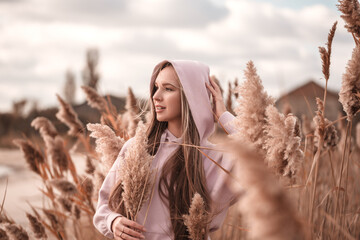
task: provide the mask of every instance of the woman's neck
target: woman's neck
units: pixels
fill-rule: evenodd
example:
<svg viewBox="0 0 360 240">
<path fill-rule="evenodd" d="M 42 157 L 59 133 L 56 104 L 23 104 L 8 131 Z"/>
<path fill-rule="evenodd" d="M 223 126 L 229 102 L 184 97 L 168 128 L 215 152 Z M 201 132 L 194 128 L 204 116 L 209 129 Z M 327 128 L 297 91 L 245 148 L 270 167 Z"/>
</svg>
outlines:
<svg viewBox="0 0 360 240">
<path fill-rule="evenodd" d="M 182 135 L 182 133 L 181 122 L 168 122 L 168 129 L 176 138 L 180 138 Z"/>
</svg>

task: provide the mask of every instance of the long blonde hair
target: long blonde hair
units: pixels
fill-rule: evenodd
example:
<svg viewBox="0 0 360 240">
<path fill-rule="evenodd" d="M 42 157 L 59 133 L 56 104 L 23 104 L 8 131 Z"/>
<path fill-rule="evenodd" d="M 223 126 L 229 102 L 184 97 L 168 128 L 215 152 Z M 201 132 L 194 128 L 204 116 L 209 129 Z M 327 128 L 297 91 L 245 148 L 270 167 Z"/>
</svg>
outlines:
<svg viewBox="0 0 360 240">
<path fill-rule="evenodd" d="M 169 208 L 170 216 L 175 239 L 188 239 L 188 233 L 185 225 L 184 225 L 182 216 L 188 213 L 193 196 L 197 192 L 201 195 L 204 200 L 206 209 L 210 212 L 211 199 L 207 187 L 206 178 L 203 163 L 203 155 L 194 147 L 181 145 L 169 159 L 164 164 L 161 171 L 158 189 L 162 200 Z M 184 144 L 198 146 L 200 145 L 200 137 L 187 100 L 184 92 L 181 87 L 181 110 L 182 138 Z M 151 118 L 147 132 L 148 138 L 148 152 L 152 155 L 156 154 L 160 145 L 161 136 L 167 128 L 167 122 L 159 122 L 156 118 L 155 109 L 152 98 L 156 90 L 154 84 L 151 87 L 151 95 L 148 104 L 150 104 Z M 117 211 L 122 214 L 124 211 L 124 207 L 118 205 L 121 200 L 121 191 L 122 193 L 121 183 L 117 183 L 110 195 L 109 202 L 110 209 Z M 165 63 L 160 69 L 160 71 L 167 67 L 174 67 L 169 63 Z M 177 75 L 176 76 L 181 86 Z"/>
</svg>

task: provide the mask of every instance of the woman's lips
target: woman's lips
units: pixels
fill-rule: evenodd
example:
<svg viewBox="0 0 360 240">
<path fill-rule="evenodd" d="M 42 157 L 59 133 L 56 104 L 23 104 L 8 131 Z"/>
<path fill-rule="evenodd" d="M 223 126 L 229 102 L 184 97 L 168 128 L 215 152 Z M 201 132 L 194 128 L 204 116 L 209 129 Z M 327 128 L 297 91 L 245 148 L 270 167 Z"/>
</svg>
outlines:
<svg viewBox="0 0 360 240">
<path fill-rule="evenodd" d="M 155 108 L 155 109 L 157 113 L 161 112 L 165 110 L 165 107 L 164 107 L 160 105 L 156 105 Z"/>
</svg>

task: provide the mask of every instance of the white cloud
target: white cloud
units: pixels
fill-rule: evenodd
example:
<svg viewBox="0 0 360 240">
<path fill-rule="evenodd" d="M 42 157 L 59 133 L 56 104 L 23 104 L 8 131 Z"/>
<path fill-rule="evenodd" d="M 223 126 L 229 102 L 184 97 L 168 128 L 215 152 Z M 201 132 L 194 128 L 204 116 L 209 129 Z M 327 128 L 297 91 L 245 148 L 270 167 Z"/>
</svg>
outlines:
<svg viewBox="0 0 360 240">
<path fill-rule="evenodd" d="M 320 5 L 314 5 L 298 10 L 276 7 L 266 3 L 260 3 L 249 1 L 227 1 L 227 5 L 231 11 L 228 17 L 220 22 L 212 24 L 209 30 L 209 38 L 218 43 L 218 46 L 214 48 L 219 52 L 220 59 L 237 59 L 237 63 L 244 64 L 237 66 L 244 70 L 246 61 L 253 59 L 258 69 L 262 70 L 262 76 L 265 85 L 276 85 L 280 75 L 287 80 L 286 89 L 299 85 L 298 82 L 303 82 L 310 77 L 317 79 L 321 79 L 321 63 L 318 51 L 318 46 L 323 46 L 327 40 L 327 34 L 332 25 L 335 20 L 339 20 L 339 13 Z M 341 73 L 345 66 L 344 62 L 349 55 L 353 46 L 351 38 L 348 33 L 344 30 L 342 21 L 340 19 L 334 41 L 334 48 L 341 47 L 343 52 L 337 51 L 333 51 L 333 58 L 342 63 L 338 65 L 333 64 L 331 67 L 335 80 L 329 83 L 330 87 L 335 88 L 340 88 L 339 80 Z M 233 69 L 229 69 L 229 73 L 235 74 Z"/>
<path fill-rule="evenodd" d="M 43 22 L 56 21 L 94 25 L 106 27 L 122 26 L 123 27 L 155 27 L 196 28 L 203 27 L 212 22 L 220 19 L 227 15 L 228 10 L 223 7 L 206 0 L 199 0 L 195 1 L 189 0 L 139 0 L 135 1 L 131 0 L 105 0 L 101 1 L 95 0 L 82 0 L 72 1 L 54 0 L 50 1 L 46 0 L 31 0 L 17 3 L 3 3 L 3 11 L 8 17 L 11 13 L 6 14 L 9 10 L 22 18 L 20 19 Z"/>
<path fill-rule="evenodd" d="M 177 59 L 192 59 L 202 61 L 210 65 L 212 73 L 218 75 L 224 84 L 238 76 L 240 80 L 247 61 L 253 60 L 267 90 L 275 95 L 285 91 L 312 77 L 321 81 L 321 63 L 317 46 L 323 46 L 327 40 L 327 34 L 334 21 L 340 19 L 339 13 L 322 5 L 310 5 L 304 8 L 292 9 L 257 1 L 244 0 L 210 1 L 153 0 L 125 1 L 116 0 L 94 1 L 28 0 L 30 1 L 0 2 L 0 37 L 0 94 L 2 96 L 0 109 L 9 109 L 12 98 L 20 95 L 31 98 L 39 97 L 45 105 L 56 103 L 55 92 L 61 92 L 65 71 L 71 67 L 76 74 L 77 85 L 81 85 L 81 71 L 85 63 L 85 51 L 87 47 L 98 47 L 100 51 L 100 62 L 99 69 L 101 73 L 100 91 L 103 93 L 126 94 L 128 86 L 132 86 L 136 95 L 145 95 L 148 91 L 148 83 L 153 66 L 164 58 Z M 345 65 L 351 54 L 353 40 L 343 27 L 343 22 L 339 22 L 333 45 L 330 87 L 339 88 Z M 83 98 L 78 93 L 78 100 Z"/>
</svg>

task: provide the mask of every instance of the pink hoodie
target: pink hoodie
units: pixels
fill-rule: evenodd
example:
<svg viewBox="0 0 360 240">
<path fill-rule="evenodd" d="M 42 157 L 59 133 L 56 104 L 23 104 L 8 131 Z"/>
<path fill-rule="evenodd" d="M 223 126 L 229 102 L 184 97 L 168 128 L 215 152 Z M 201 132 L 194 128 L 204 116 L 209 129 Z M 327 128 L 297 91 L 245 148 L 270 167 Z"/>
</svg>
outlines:
<svg viewBox="0 0 360 240">
<path fill-rule="evenodd" d="M 205 85 L 205 82 L 209 83 L 209 67 L 199 62 L 191 61 L 172 61 L 164 60 L 155 66 L 151 79 L 150 86 L 152 86 L 161 68 L 166 62 L 170 62 L 173 66 L 179 78 L 184 90 L 193 117 L 200 136 L 201 146 L 215 148 L 207 140 L 214 130 L 214 118 L 211 109 L 210 94 Z M 227 176 L 219 167 L 203 155 L 204 167 L 209 192 L 215 207 L 212 212 L 216 214 L 210 223 L 210 231 L 214 231 L 220 227 L 226 215 L 227 210 L 235 196 L 228 187 L 226 182 Z M 97 210 L 94 216 L 93 221 L 96 228 L 104 235 L 109 238 L 114 238 L 111 228 L 111 223 L 119 214 L 111 211 L 108 206 L 108 200 L 111 189 L 116 183 L 119 178 L 116 170 L 124 156 L 126 150 L 133 140 L 131 139 L 125 143 L 121 150 L 117 159 L 107 175 L 99 192 L 99 196 Z M 158 190 L 159 178 L 157 178 L 153 196 L 146 221 L 144 226 L 148 230 L 144 234 L 146 239 L 153 240 L 162 240 L 174 238 L 171 225 L 169 209 L 163 202 L 160 197 Z M 175 144 L 168 144 L 165 142 L 172 142 L 181 143 L 181 139 L 174 136 L 169 130 L 165 130 L 161 137 L 161 144 L 154 158 L 152 165 L 160 173 L 163 165 L 170 156 L 179 146 Z M 231 162 L 220 152 L 212 150 L 203 150 L 206 154 L 227 170 L 231 170 Z M 235 132 L 229 123 L 235 117 L 228 112 L 221 115 L 219 120 L 226 129 L 230 132 Z M 149 202 L 144 204 L 137 217 L 137 222 L 142 224 L 148 207 Z"/>
</svg>

